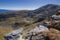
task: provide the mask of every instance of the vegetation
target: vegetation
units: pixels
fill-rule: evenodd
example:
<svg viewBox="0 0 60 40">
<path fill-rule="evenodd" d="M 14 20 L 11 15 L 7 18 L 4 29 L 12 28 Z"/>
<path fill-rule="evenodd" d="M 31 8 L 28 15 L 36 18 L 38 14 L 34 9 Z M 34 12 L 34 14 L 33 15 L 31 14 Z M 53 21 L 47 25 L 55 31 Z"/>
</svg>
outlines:
<svg viewBox="0 0 60 40">
<path fill-rule="evenodd" d="M 22 27 L 24 28 L 23 34 L 24 33 L 34 28 L 35 28 L 36 25 L 41 24 L 42 24 L 45 20 L 46 19 L 48 19 L 49 18 L 49 20 L 46 20 L 47 21 L 51 22 L 50 23 L 49 25 L 50 27 L 49 32 L 46 32 L 47 35 L 51 40 L 54 39 L 60 40 L 60 21 L 56 23 L 54 22 L 55 20 L 52 21 L 50 18 L 52 16 L 53 15 L 59 13 L 56 11 L 60 9 L 60 6 L 58 5 L 49 4 L 47 5 L 42 7 L 35 10 L 24 10 L 13 12 L 9 12 L 1 13 L 0 16 L 0 40 L 4 40 L 3 36 L 4 38 L 4 34 L 5 35 L 12 31 L 14 29 L 16 29 Z M 8 28 L 7 26 L 8 24 Z"/>
<path fill-rule="evenodd" d="M 12 28 L 8 28 L 2 27 L 0 25 L 0 40 L 4 40 L 4 36 L 13 30 Z"/>
</svg>

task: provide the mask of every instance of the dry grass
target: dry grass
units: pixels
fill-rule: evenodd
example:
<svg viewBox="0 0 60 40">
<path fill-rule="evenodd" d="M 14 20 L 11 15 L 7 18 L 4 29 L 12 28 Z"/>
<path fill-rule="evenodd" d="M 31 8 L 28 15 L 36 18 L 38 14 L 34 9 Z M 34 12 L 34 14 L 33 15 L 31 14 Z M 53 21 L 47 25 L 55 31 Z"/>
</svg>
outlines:
<svg viewBox="0 0 60 40">
<path fill-rule="evenodd" d="M 57 30 L 53 28 L 50 28 L 50 31 L 46 34 L 48 35 L 50 39 L 59 39 L 60 37 L 60 31 Z"/>
<path fill-rule="evenodd" d="M 12 28 L 8 28 L 0 27 L 0 40 L 4 40 L 4 35 L 5 35 L 12 31 Z"/>
</svg>

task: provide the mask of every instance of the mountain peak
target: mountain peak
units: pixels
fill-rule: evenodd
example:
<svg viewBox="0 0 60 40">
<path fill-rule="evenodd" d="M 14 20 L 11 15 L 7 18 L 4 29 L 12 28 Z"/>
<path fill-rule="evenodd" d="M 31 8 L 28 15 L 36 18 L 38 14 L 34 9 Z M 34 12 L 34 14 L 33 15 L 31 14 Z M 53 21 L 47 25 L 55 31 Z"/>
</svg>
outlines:
<svg viewBox="0 0 60 40">
<path fill-rule="evenodd" d="M 60 5 L 52 4 L 47 4 L 47 5 L 40 7 L 39 8 L 34 11 L 36 12 L 37 11 L 41 11 L 39 13 L 46 10 L 53 10 L 53 11 L 57 9 L 60 9 Z"/>
</svg>

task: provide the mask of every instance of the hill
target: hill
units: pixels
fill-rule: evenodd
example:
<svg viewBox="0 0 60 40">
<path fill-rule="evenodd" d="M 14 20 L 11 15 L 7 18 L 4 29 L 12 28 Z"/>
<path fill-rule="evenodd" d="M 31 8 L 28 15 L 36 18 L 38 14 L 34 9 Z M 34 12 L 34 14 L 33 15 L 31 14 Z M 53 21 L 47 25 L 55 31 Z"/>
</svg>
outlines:
<svg viewBox="0 0 60 40">
<path fill-rule="evenodd" d="M 37 24 L 40 24 L 46 20 L 47 21 L 46 19 L 48 19 L 49 18 L 51 22 L 51 19 L 50 18 L 53 15 L 57 14 L 59 10 L 60 11 L 60 5 L 50 4 L 38 8 L 38 9 L 35 9 L 35 10 L 20 10 L 20 11 L 9 11 L 7 10 L 4 12 L 4 11 L 2 11 L 0 12 L 0 27 L 2 27 L 2 28 L 0 28 L 1 30 L 0 32 L 2 32 L 3 33 L 3 36 L 1 35 L 1 37 L 0 38 L 2 38 L 2 40 L 3 40 L 3 37 L 5 34 L 4 34 L 4 31 L 5 33 L 9 33 L 10 32 L 10 30 L 18 29 L 18 28 L 22 27 L 26 29 L 26 31 L 29 30 L 33 29 Z M 59 27 L 60 24 L 58 23 L 58 25 L 57 25 L 54 23 L 55 26 L 53 26 L 56 29 L 60 30 Z M 8 29 L 11 28 L 10 30 Z M 7 32 L 6 30 L 8 30 Z M 44 20 L 45 19 L 45 20 Z M 49 21 L 48 21 L 49 22 Z M 53 25 L 53 24 L 52 24 Z M 51 26 L 52 27 L 52 26 Z M 57 27 L 58 26 L 58 27 Z M 25 31 L 25 30 L 24 30 Z"/>
<path fill-rule="evenodd" d="M 56 11 L 60 9 L 60 5 L 51 4 L 47 4 L 49 5 L 46 5 L 34 10 L 24 10 L 11 12 L 4 12 L 3 15 L 1 14 L 0 13 L 1 17 L 0 18 L 4 18 L 3 17 L 5 18 L 17 16 L 24 17 L 37 17 L 35 16 L 39 17 L 41 15 L 45 17 L 48 17 L 56 13 Z M 2 13 L 4 11 L 3 9 Z M 5 11 L 7 11 L 6 9 Z M 5 13 L 5 14 L 4 15 L 4 13 Z"/>
</svg>

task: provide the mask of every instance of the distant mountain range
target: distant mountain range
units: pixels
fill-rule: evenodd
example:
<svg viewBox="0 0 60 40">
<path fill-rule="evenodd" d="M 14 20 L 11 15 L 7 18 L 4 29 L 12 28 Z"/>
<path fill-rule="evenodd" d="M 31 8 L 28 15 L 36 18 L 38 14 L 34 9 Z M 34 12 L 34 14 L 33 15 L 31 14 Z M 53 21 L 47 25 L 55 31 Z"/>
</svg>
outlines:
<svg viewBox="0 0 60 40">
<path fill-rule="evenodd" d="M 6 18 L 18 16 L 23 17 L 30 17 L 35 18 L 33 17 L 38 17 L 38 18 L 43 16 L 44 17 L 48 17 L 56 13 L 56 11 L 60 9 L 60 5 L 51 4 L 47 4 L 49 5 L 46 5 L 34 10 L 27 10 L 15 11 L 14 12 L 11 10 L 0 10 L 0 12 L 4 12 L 2 16 L 2 14 L 0 14 L 0 18 Z"/>
<path fill-rule="evenodd" d="M 15 10 L 10 10 L 0 9 L 0 13 L 5 12 L 11 12 Z"/>
</svg>

